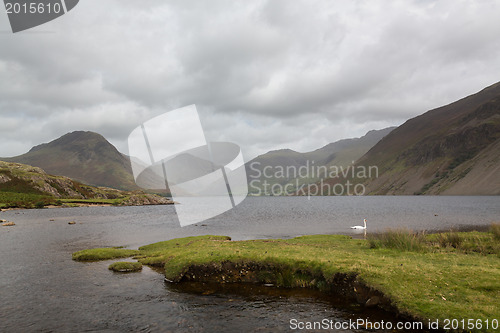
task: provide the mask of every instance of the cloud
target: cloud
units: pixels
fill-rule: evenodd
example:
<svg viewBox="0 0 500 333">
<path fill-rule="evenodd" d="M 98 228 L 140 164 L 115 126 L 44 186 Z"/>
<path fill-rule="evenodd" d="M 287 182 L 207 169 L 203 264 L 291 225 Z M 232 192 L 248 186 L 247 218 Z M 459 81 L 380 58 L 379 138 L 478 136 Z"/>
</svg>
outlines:
<svg viewBox="0 0 500 333">
<path fill-rule="evenodd" d="M 498 38 L 500 6 L 496 1 L 329 1 L 325 0 L 195 1 L 174 1 L 88 0 L 80 3 L 69 14 L 29 31 L 17 34 L 0 33 L 0 126 L 3 138 L 0 148 L 0 156 L 21 154 L 33 145 L 51 140 L 67 132 L 81 129 L 98 131 L 126 152 L 126 138 L 131 129 L 147 119 L 178 107 L 196 103 L 205 120 L 208 135 L 214 138 L 241 142 L 250 158 L 271 149 L 290 148 L 303 151 L 316 149 L 327 143 L 346 137 L 360 136 L 369 130 L 402 123 L 407 119 L 475 92 L 497 81 L 500 68 L 500 42 Z M 0 15 L 0 29 L 8 29 L 7 17 Z"/>
</svg>

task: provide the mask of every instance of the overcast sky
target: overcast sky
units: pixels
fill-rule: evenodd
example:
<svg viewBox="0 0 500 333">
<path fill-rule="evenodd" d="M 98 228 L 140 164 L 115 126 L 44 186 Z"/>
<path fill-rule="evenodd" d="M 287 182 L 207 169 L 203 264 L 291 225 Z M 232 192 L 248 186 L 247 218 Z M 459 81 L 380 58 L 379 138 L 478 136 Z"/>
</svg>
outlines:
<svg viewBox="0 0 500 333">
<path fill-rule="evenodd" d="M 148 119 L 179 107 L 196 103 L 209 139 L 237 142 L 248 158 L 272 149 L 289 148 L 299 151 L 312 150 L 342 138 L 361 136 L 369 130 L 402 124 L 407 119 L 476 92 L 500 80 L 500 1 L 421 0 L 407 1 L 338 1 L 294 0 L 242 1 L 90 0 L 83 0 L 69 13 L 51 22 L 27 31 L 12 35 L 6 14 L 0 11 L 0 157 L 23 154 L 33 146 L 76 130 L 91 130 L 102 134 L 123 152 L 128 153 L 126 139 L 133 129 Z"/>
</svg>

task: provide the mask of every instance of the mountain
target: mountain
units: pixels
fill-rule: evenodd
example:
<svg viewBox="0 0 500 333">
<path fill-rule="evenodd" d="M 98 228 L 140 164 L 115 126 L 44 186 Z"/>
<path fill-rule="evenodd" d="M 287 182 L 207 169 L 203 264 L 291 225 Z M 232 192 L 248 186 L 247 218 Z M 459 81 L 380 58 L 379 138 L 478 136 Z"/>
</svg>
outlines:
<svg viewBox="0 0 500 333">
<path fill-rule="evenodd" d="M 386 136 L 365 154 L 356 164 L 357 168 L 373 166 L 378 167 L 378 177 L 373 177 L 364 182 L 368 193 L 377 194 L 392 194 L 405 195 L 409 194 L 486 195 L 500 195 L 500 82 L 477 93 L 445 106 L 427 112 L 406 122 Z"/>
<path fill-rule="evenodd" d="M 327 145 L 311 152 L 302 153 L 287 149 L 272 151 L 265 154 L 261 155 L 250 161 L 245 165 L 249 182 L 249 192 L 255 194 L 272 194 L 277 195 L 295 192 L 299 188 L 304 184 L 309 184 L 314 183 L 320 179 L 327 177 L 331 169 L 335 167 L 342 168 L 346 168 L 358 159 L 384 137 L 390 133 L 395 127 L 391 127 L 380 130 L 369 131 L 366 135 L 360 138 L 344 139 Z M 286 193 L 280 193 L 281 191 L 271 191 L 272 186 L 276 189 L 286 189 Z"/>
<path fill-rule="evenodd" d="M 83 184 L 67 177 L 50 175 L 40 168 L 17 163 L 0 161 L 0 208 L 18 207 L 29 208 L 37 207 L 41 208 L 46 205 L 98 204 L 131 205 L 170 204 L 173 202 L 166 198 L 140 191 L 134 191 L 132 192 L 103 187 L 96 187 Z"/>
<path fill-rule="evenodd" d="M 30 151 L 25 154 L 16 157 L 0 159 L 4 161 L 20 163 L 41 168 L 51 174 L 60 175 L 65 176 L 86 184 L 98 186 L 105 186 L 125 190 L 134 190 L 139 188 L 134 182 L 129 158 L 121 153 L 101 135 L 93 132 L 76 131 L 67 134 L 53 141 L 33 147 Z"/>
</svg>

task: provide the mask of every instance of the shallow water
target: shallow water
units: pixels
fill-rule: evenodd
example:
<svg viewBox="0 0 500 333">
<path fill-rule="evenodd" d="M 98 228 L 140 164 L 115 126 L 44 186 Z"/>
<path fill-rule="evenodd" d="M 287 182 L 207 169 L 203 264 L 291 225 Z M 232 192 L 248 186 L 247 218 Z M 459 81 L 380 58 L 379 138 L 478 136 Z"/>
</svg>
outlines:
<svg viewBox="0 0 500 333">
<path fill-rule="evenodd" d="M 99 331 L 112 332 L 135 331 L 159 331 L 232 332 L 237 330 L 266 332 L 289 331 L 289 321 L 293 318 L 303 321 L 330 319 L 336 322 L 359 318 L 390 319 L 384 312 L 367 311 L 334 298 L 306 290 L 291 290 L 254 286 L 218 287 L 203 285 L 172 285 L 164 283 L 163 276 L 147 267 L 141 273 L 123 274 L 114 273 L 106 269 L 110 262 L 84 263 L 71 261 L 71 252 L 94 247 L 123 245 L 132 248 L 158 241 L 192 235 L 215 234 L 229 235 L 234 239 L 245 239 L 291 237 L 307 234 L 338 233 L 353 235 L 348 227 L 367 218 L 369 232 L 398 227 L 433 230 L 472 225 L 479 226 L 500 220 L 500 197 L 321 197 L 308 199 L 301 197 L 248 198 L 234 210 L 200 224 L 181 228 L 178 224 L 173 206 L 129 207 L 96 207 L 10 211 L 0 213 L 0 218 L 15 221 L 15 227 L 0 227 L 0 332 L 40 332 Z M 75 221 L 76 225 L 68 225 L 68 221 Z"/>
</svg>

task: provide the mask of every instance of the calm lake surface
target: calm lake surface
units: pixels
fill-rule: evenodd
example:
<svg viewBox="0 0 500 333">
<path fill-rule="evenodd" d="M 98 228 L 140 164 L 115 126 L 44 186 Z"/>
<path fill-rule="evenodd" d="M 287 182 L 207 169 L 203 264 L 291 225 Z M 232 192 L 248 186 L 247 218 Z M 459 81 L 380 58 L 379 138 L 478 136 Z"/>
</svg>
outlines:
<svg viewBox="0 0 500 333">
<path fill-rule="evenodd" d="M 72 262 L 71 257 L 72 252 L 88 248 L 110 246 L 125 246 L 131 248 L 163 240 L 194 235 L 215 234 L 231 236 L 235 240 L 269 238 L 286 238 L 309 234 L 335 233 L 362 237 L 351 233 L 349 226 L 362 224 L 363 217 L 368 220 L 368 231 L 373 232 L 402 227 L 418 230 L 441 230 L 472 226 L 484 226 L 500 219 L 500 197 L 445 197 L 410 196 L 406 197 L 311 197 L 254 197 L 248 198 L 236 209 L 199 224 L 181 228 L 178 224 L 173 206 L 125 207 L 95 207 L 8 211 L 0 213 L 0 218 L 16 222 L 16 227 L 0 227 L 0 332 L 60 332 L 87 331 L 120 332 L 127 331 L 160 332 L 217 332 L 251 331 L 266 332 L 289 331 L 289 320 L 294 318 L 300 321 L 319 321 L 325 318 L 340 322 L 362 318 L 374 321 L 391 319 L 388 314 L 377 311 L 369 311 L 347 304 L 333 297 L 306 290 L 290 290 L 251 285 L 223 286 L 192 284 L 171 285 L 164 282 L 163 276 L 145 266 L 141 273 L 119 274 L 107 270 L 110 261 L 93 263 Z M 68 221 L 75 221 L 76 225 L 68 225 Z"/>
</svg>

